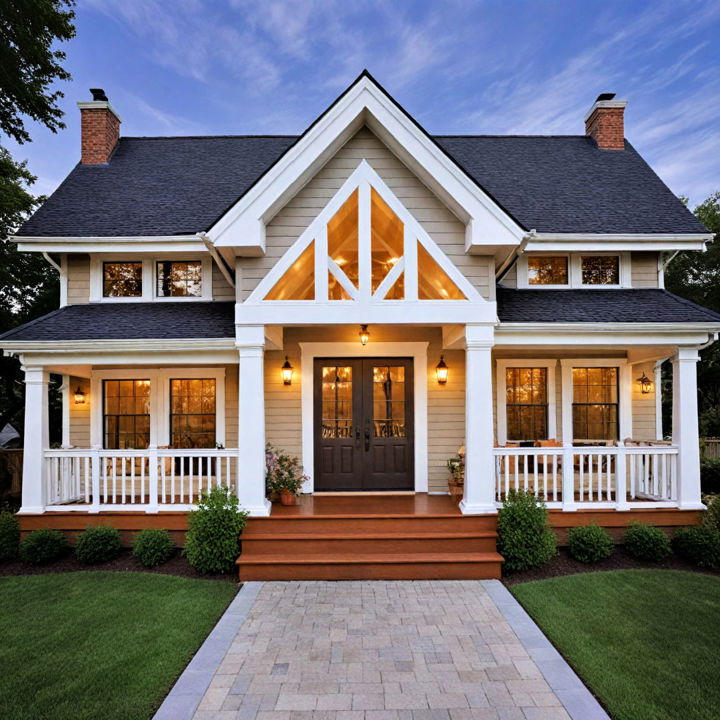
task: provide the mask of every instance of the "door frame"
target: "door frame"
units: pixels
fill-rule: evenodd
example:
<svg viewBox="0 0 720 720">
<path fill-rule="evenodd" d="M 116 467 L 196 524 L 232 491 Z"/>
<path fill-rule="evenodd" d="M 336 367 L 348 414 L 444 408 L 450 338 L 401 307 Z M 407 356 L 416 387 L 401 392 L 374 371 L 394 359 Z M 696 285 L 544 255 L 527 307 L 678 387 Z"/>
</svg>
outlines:
<svg viewBox="0 0 720 720">
<path fill-rule="evenodd" d="M 310 493 L 314 491 L 314 362 L 316 358 L 333 357 L 362 358 L 407 357 L 413 359 L 414 376 L 413 381 L 415 431 L 414 436 L 414 492 L 427 492 L 428 480 L 427 375 L 427 358 L 428 342 L 371 342 L 364 346 L 357 342 L 320 342 L 300 343 L 301 357 L 301 405 L 302 427 L 302 455 L 304 470 L 309 479 L 303 487 L 303 492 Z"/>
</svg>

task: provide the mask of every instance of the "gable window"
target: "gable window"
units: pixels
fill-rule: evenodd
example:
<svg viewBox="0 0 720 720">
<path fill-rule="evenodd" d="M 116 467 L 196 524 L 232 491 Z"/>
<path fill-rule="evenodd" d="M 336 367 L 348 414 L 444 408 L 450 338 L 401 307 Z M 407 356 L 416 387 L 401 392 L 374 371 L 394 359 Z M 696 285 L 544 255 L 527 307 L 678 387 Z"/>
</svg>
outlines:
<svg viewBox="0 0 720 720">
<path fill-rule="evenodd" d="M 104 380 L 103 385 L 103 444 L 106 449 L 147 449 L 150 442 L 150 381 L 146 379 L 121 379 L 119 380 Z"/>
<path fill-rule="evenodd" d="M 170 379 L 170 440 L 173 448 L 213 448 L 216 444 L 216 380 L 212 378 L 192 378 L 188 379 Z"/>
<path fill-rule="evenodd" d="M 158 297 L 202 297 L 202 263 L 198 261 L 157 261 L 156 266 L 156 291 Z"/>
<path fill-rule="evenodd" d="M 572 407 L 573 437 L 574 441 L 608 441 L 617 440 L 619 436 L 619 408 L 618 397 L 619 367 L 572 367 L 573 398 Z"/>
<path fill-rule="evenodd" d="M 588 256 L 581 256 L 581 283 L 584 285 L 620 285 L 620 260 L 618 255 L 590 255 Z"/>
<path fill-rule="evenodd" d="M 527 260 L 527 276 L 529 285 L 568 285 L 568 256 L 530 256 Z"/>
<path fill-rule="evenodd" d="M 116 297 L 142 297 L 143 291 L 142 277 L 143 273 L 143 264 L 140 260 L 135 262 L 103 262 L 103 297 L 111 298 Z"/>
<path fill-rule="evenodd" d="M 507 440 L 518 441 L 540 440 L 548 438 L 548 406 L 547 383 L 547 368 L 529 367 L 509 367 L 505 369 L 506 387 L 506 404 Z"/>
</svg>

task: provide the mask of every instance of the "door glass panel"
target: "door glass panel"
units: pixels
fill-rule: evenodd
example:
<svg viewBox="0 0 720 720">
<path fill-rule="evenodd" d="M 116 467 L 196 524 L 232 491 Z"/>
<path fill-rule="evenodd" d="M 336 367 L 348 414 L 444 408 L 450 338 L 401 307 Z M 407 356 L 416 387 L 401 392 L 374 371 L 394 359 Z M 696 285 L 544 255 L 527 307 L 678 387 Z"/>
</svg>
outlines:
<svg viewBox="0 0 720 720">
<path fill-rule="evenodd" d="M 373 366 L 373 424 L 375 437 L 392 438 L 401 438 L 406 437 L 405 408 L 405 366 Z"/>
<path fill-rule="evenodd" d="M 402 222 L 375 190 L 371 188 L 371 252 L 372 274 L 372 293 L 376 291 L 382 281 L 403 255 L 404 235 L 404 227 Z"/>
<path fill-rule="evenodd" d="M 358 193 L 356 189 L 327 225 L 328 254 L 343 271 L 356 288 L 359 288 L 358 247 Z"/>
<path fill-rule="evenodd" d="M 323 439 L 332 439 L 351 438 L 353 433 L 352 420 L 352 366 L 324 366 L 322 370 L 322 424 L 321 431 Z"/>
</svg>

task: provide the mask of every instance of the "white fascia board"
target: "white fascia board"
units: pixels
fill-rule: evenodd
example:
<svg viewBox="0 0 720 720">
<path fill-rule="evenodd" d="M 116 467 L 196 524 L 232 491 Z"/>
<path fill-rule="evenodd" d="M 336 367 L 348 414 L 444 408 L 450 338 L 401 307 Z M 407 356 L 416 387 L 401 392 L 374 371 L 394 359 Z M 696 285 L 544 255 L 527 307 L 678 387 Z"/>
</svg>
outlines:
<svg viewBox="0 0 720 720">
<path fill-rule="evenodd" d="M 519 243 L 524 233 L 521 227 L 493 202 L 470 177 L 447 156 L 440 148 L 367 77 L 362 77 L 260 179 L 232 208 L 209 229 L 207 234 L 217 246 L 252 247 L 265 250 L 264 225 L 360 127 L 365 123 L 465 222 L 473 221 L 473 238 L 476 243 L 502 244 L 513 241 Z"/>
<path fill-rule="evenodd" d="M 560 252 L 619 251 L 634 251 L 705 250 L 706 243 L 713 240 L 713 234 L 614 234 L 592 233 L 535 233 L 529 237 L 524 252 L 541 251 L 545 252 L 556 251 Z"/>
<path fill-rule="evenodd" d="M 11 236 L 11 240 L 17 243 L 19 251 L 28 252 L 77 253 L 118 252 L 122 253 L 151 252 L 178 252 L 182 253 L 191 252 L 207 252 L 205 245 L 197 235 L 176 236 L 138 236 L 116 237 L 77 237 L 73 236 L 59 237 L 35 236 Z"/>
</svg>

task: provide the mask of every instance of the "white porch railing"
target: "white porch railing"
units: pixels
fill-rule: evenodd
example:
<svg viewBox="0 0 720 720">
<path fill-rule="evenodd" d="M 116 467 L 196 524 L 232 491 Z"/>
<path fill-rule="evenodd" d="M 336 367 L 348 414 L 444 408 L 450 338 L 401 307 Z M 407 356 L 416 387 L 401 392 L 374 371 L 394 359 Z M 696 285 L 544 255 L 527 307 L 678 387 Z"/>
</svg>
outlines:
<svg viewBox="0 0 720 720">
<path fill-rule="evenodd" d="M 214 486 L 225 485 L 236 488 L 238 473 L 238 453 L 236 449 L 151 449 L 145 450 L 67 449 L 44 451 L 45 498 L 48 509 L 66 510 L 71 509 L 91 510 L 123 508 L 156 512 L 164 507 L 175 509 L 191 508 L 197 501 L 201 490 L 208 490 Z"/>
<path fill-rule="evenodd" d="M 677 468 L 678 447 L 665 445 L 645 446 L 589 447 L 546 447 L 494 448 L 495 468 L 496 501 L 501 504 L 511 489 L 528 491 L 545 501 L 548 507 L 585 508 L 672 507 L 678 505 Z"/>
</svg>

